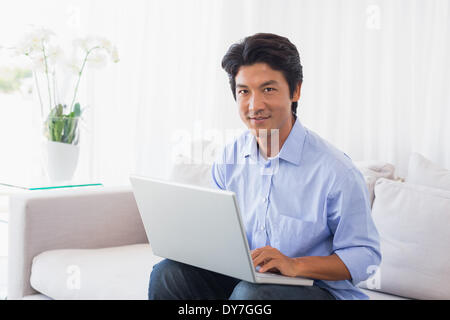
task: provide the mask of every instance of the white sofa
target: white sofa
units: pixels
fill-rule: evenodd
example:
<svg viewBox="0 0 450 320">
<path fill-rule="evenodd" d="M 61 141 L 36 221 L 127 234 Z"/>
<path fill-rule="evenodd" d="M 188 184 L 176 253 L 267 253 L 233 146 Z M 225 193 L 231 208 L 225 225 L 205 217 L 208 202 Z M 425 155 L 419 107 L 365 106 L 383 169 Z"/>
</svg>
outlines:
<svg viewBox="0 0 450 320">
<path fill-rule="evenodd" d="M 162 259 L 152 254 L 132 192 L 129 187 L 95 187 L 89 188 L 52 190 L 31 192 L 12 196 L 9 227 L 8 299 L 146 299 L 149 278 L 153 265 Z M 448 242 L 433 243 L 439 238 L 446 242 L 450 232 L 445 230 L 450 218 L 443 218 L 441 213 L 447 209 L 450 214 L 450 189 L 437 189 L 395 180 L 394 167 L 386 163 L 357 163 L 365 178 L 372 198 L 374 219 L 380 232 L 383 261 L 380 269 L 366 282 L 358 284 L 371 299 L 450 299 L 449 264 Z M 205 184 L 208 179 L 209 170 L 204 166 L 179 164 L 171 180 L 201 184 Z M 409 202 L 406 210 L 427 210 L 427 202 L 420 197 L 424 194 L 436 204 L 429 229 L 426 217 L 415 220 L 411 228 L 405 227 L 405 220 L 396 206 L 404 202 Z M 438 227 L 441 221 L 445 227 L 438 228 L 444 235 L 426 237 L 430 229 Z M 409 189 L 414 190 L 412 199 L 408 198 Z M 429 253 L 437 253 L 441 252 L 437 259 Z M 408 260 L 413 260 L 416 265 L 408 265 Z M 440 187 L 447 187 L 443 178 Z M 429 251 L 435 244 L 439 249 Z M 438 197 L 440 201 L 433 201 L 434 197 Z M 413 202 L 418 198 L 419 204 Z M 417 234 L 423 239 L 415 238 Z"/>
</svg>

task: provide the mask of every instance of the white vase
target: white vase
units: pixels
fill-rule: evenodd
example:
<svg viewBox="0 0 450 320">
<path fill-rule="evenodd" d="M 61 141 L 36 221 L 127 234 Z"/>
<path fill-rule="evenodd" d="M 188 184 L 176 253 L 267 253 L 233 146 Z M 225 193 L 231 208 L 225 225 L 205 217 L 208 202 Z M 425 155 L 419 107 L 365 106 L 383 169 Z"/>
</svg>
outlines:
<svg viewBox="0 0 450 320">
<path fill-rule="evenodd" d="M 44 150 L 46 150 L 46 164 L 48 176 L 51 182 L 68 182 L 72 179 L 76 169 L 78 161 L 79 155 L 79 145 L 75 145 L 71 144 L 52 141 L 46 141 L 45 144 Z"/>
</svg>

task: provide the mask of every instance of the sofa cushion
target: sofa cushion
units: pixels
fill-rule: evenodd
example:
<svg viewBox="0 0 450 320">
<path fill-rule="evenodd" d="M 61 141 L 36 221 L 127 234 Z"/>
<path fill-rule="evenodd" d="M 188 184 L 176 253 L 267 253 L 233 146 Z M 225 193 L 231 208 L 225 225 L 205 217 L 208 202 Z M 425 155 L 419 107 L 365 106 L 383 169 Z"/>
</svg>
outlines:
<svg viewBox="0 0 450 320">
<path fill-rule="evenodd" d="M 47 251 L 35 257 L 32 268 L 31 282 L 33 287 L 41 293 L 24 297 L 25 300 L 73 299 L 100 299 L 104 300 L 129 299 L 146 300 L 147 296 L 149 276 L 154 265 L 163 259 L 152 255 L 151 250 L 148 244 L 133 245 L 100 249 L 68 249 Z M 363 289 L 364 293 L 368 295 L 370 300 L 392 300 L 405 299 L 400 297 L 370 290 Z"/>
<path fill-rule="evenodd" d="M 163 259 L 153 255 L 149 243 L 98 249 L 74 249 L 52 250 L 44 252 L 33 258 L 33 262 L 30 281 L 33 288 L 45 295 L 54 299 L 139 299 L 147 300 L 149 279 L 153 265 Z"/>
<path fill-rule="evenodd" d="M 395 179 L 395 169 L 394 165 L 390 164 L 390 163 L 372 160 L 373 161 L 354 161 L 354 165 L 359 169 L 363 176 L 365 180 L 369 193 L 370 205 L 373 206 L 374 194 L 374 188 L 376 183 L 378 179 L 383 178 L 391 179 Z"/>
<path fill-rule="evenodd" d="M 450 299 L 450 252 L 447 247 L 450 242 L 450 192 L 445 190 L 384 179 L 379 179 L 375 187 L 375 199 L 372 211 L 372 215 L 380 235 L 380 243 L 382 255 L 382 261 L 378 272 L 375 276 L 379 278 L 375 282 L 372 276 L 366 283 L 379 283 L 373 289 L 383 292 L 405 297 L 420 299 Z"/>
<path fill-rule="evenodd" d="M 183 150 L 175 154 L 169 176 L 169 180 L 176 182 L 195 185 L 203 187 L 214 187 L 212 183 L 211 169 L 213 163 L 218 157 L 223 148 L 224 147 L 212 140 L 196 140 L 191 143 L 192 144 L 181 148 Z"/>
<path fill-rule="evenodd" d="M 410 156 L 408 170 L 408 175 L 406 179 L 406 182 L 428 186 L 441 189 L 450 190 L 450 170 L 441 167 L 418 153 L 412 153 Z"/>
<path fill-rule="evenodd" d="M 177 161 L 172 167 L 170 172 L 169 179 L 171 181 L 181 183 L 195 185 L 208 188 L 208 187 L 212 187 L 211 165 L 207 164 L 191 162 L 191 159 L 183 156 L 178 156 Z"/>
</svg>

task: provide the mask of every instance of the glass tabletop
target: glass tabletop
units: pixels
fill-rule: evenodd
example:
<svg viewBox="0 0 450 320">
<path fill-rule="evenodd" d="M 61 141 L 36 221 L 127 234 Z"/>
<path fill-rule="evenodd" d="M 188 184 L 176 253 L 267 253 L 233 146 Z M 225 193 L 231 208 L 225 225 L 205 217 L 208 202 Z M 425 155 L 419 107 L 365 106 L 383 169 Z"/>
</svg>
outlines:
<svg viewBox="0 0 450 320">
<path fill-rule="evenodd" d="M 96 186 L 101 186 L 104 184 L 100 183 L 92 183 L 72 182 L 50 183 L 45 183 L 23 184 L 16 184 L 0 182 L 0 187 L 7 188 L 17 188 L 25 190 L 38 190 L 49 189 L 64 188 L 75 187 Z"/>
</svg>

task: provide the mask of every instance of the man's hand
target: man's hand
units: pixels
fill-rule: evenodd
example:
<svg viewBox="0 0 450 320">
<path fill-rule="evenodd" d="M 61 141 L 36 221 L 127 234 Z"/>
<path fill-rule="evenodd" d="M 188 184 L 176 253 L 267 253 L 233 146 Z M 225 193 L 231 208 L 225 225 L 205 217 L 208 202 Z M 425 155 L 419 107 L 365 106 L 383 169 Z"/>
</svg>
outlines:
<svg viewBox="0 0 450 320">
<path fill-rule="evenodd" d="M 332 281 L 347 280 L 351 280 L 352 278 L 348 269 L 338 255 L 334 253 L 328 256 L 308 256 L 293 258 L 287 257 L 275 248 L 268 246 L 256 249 L 251 252 L 251 256 L 255 267 L 260 266 L 259 272 L 279 272 L 284 275 L 293 277 L 298 276 L 313 279 Z"/>
<path fill-rule="evenodd" d="M 265 271 L 274 272 L 279 272 L 284 275 L 293 277 L 297 276 L 297 261 L 293 258 L 288 257 L 283 254 L 275 248 L 269 246 L 265 246 L 251 251 L 251 256 L 255 267 L 262 265 L 258 272 L 267 272 Z"/>
</svg>

